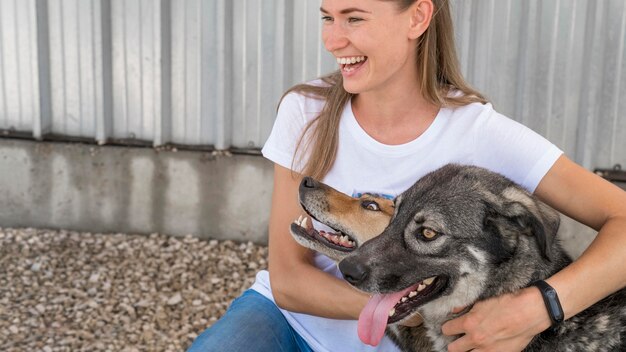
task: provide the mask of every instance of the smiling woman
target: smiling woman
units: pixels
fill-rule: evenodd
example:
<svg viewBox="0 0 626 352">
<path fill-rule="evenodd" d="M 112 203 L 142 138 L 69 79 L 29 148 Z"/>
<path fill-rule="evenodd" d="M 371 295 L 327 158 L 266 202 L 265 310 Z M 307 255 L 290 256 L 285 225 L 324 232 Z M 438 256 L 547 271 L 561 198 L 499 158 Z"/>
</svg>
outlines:
<svg viewBox="0 0 626 352">
<path fill-rule="evenodd" d="M 414 1 L 375 1 L 357 2 L 358 7 L 344 7 L 349 5 L 331 1 L 322 2 L 321 12 L 323 25 L 322 38 L 326 49 L 336 57 L 340 70 L 321 79 L 324 84 L 303 84 L 295 86 L 286 93 L 295 92 L 320 96 L 328 102 L 317 118 L 310 122 L 306 128 L 312 130 L 309 140 L 310 155 L 301 156 L 307 165 L 304 173 L 320 179 L 328 172 L 334 161 L 337 131 L 344 104 L 354 96 L 353 108 L 359 108 L 359 96 L 372 95 L 380 99 L 397 99 L 401 96 L 395 92 L 420 91 L 420 95 L 414 95 L 411 99 L 414 103 L 414 110 L 427 109 L 432 118 L 436 106 L 462 106 L 475 102 L 486 103 L 486 98 L 467 84 L 461 74 L 455 47 L 451 16 L 447 0 L 433 1 L 433 10 L 427 7 L 425 11 L 407 11 L 422 2 Z M 386 137 L 379 135 L 379 141 L 390 144 L 401 144 L 411 140 L 428 126 L 418 123 L 399 140 L 396 135 Z M 366 120 L 370 115 L 363 111 L 360 115 L 359 124 L 371 124 L 371 129 L 375 129 L 379 123 L 375 117 L 372 121 Z M 307 148 L 300 139 L 298 151 L 304 154 Z M 452 89 L 464 94 L 448 94 Z M 404 36 L 396 35 L 404 32 Z"/>
<path fill-rule="evenodd" d="M 282 98 L 272 132 L 263 149 L 263 155 L 275 164 L 274 183 L 269 229 L 269 271 L 259 271 L 254 286 L 234 302 L 223 318 L 197 338 L 189 351 L 398 351 L 397 340 L 373 338 L 384 330 L 391 331 L 422 323 L 405 317 L 401 303 L 393 313 L 391 322 L 367 317 L 372 307 L 394 308 L 385 302 L 381 306 L 370 300 L 370 296 L 353 288 L 344 280 L 332 259 L 298 245 L 290 233 L 290 227 L 306 239 L 313 234 L 319 240 L 338 244 L 342 255 L 355 256 L 361 249 L 357 239 L 361 231 L 383 232 L 356 222 L 346 228 L 337 226 L 361 211 L 368 211 L 359 200 L 356 207 L 334 208 L 317 205 L 321 211 L 331 209 L 342 219 L 327 227 L 318 222 L 292 222 L 306 211 L 313 215 L 312 206 L 298 198 L 301 181 L 307 176 L 315 177 L 345 196 L 366 193 L 398 196 L 424 175 L 448 163 L 472 164 L 504 175 L 558 210 L 600 231 L 593 247 L 576 262 L 546 280 L 558 293 L 567 319 L 625 284 L 626 265 L 619 260 L 626 255 L 626 194 L 572 162 L 557 147 L 538 134 L 495 111 L 482 95 L 467 84 L 460 73 L 448 0 L 322 0 L 321 4 L 322 38 L 325 48 L 337 59 L 338 70 L 330 75 L 292 87 Z M 522 350 L 534 336 L 551 325 L 539 289 L 533 287 L 475 304 L 468 313 L 443 325 L 445 334 L 461 337 L 447 347 L 452 351 L 484 350 Z M 402 303 L 436 289 L 445 281 L 436 279 L 431 282 L 401 282 L 392 296 Z M 440 244 L 442 237 L 430 227 L 415 229 L 425 242 Z M 350 234 L 343 242 L 354 241 L 356 250 L 345 250 L 340 234 Z M 416 338 L 415 350 L 423 350 L 430 343 Z M 374 326 L 376 331 L 359 336 L 368 326 Z M 396 207 L 402 207 L 402 199 L 396 199 Z"/>
</svg>

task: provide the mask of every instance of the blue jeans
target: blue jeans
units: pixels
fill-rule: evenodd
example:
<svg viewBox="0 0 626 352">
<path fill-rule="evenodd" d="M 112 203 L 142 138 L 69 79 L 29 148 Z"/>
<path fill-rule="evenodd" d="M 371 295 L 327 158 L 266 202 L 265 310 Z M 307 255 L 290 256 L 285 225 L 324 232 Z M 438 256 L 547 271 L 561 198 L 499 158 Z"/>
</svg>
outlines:
<svg viewBox="0 0 626 352">
<path fill-rule="evenodd" d="M 225 315 L 195 339 L 188 352 L 212 352 L 217 351 L 240 352 L 294 352 L 298 351 L 305 352 L 313 352 L 307 344 L 292 328 L 276 305 L 271 301 L 256 291 L 249 289 L 232 302 Z"/>
</svg>

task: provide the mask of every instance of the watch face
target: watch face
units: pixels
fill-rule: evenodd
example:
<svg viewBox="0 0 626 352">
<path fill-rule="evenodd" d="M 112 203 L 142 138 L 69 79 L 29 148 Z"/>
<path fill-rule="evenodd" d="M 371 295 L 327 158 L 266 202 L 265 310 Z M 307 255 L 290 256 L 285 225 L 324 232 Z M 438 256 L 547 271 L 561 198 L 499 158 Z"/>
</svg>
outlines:
<svg viewBox="0 0 626 352">
<path fill-rule="evenodd" d="M 560 304 L 556 290 L 543 281 L 538 281 L 535 285 L 539 288 L 544 300 L 550 318 L 554 324 L 562 322 L 564 319 L 564 314 L 562 308 Z"/>
</svg>

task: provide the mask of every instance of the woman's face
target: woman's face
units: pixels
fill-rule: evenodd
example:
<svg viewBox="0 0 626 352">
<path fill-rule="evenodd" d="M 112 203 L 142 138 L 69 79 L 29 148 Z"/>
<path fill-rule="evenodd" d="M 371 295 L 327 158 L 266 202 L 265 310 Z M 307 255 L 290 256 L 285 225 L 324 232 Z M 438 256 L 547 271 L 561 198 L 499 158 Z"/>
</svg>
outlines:
<svg viewBox="0 0 626 352">
<path fill-rule="evenodd" d="M 396 2 L 392 1 L 368 0 L 323 0 L 320 8 L 323 23 L 322 38 L 326 49 L 336 57 L 344 79 L 344 88 L 349 92 L 355 94 L 389 88 L 398 82 L 414 82 L 417 86 L 416 75 L 415 53 L 416 39 L 411 39 L 409 35 L 412 11 L 408 10 L 402 12 L 398 10 Z"/>
</svg>

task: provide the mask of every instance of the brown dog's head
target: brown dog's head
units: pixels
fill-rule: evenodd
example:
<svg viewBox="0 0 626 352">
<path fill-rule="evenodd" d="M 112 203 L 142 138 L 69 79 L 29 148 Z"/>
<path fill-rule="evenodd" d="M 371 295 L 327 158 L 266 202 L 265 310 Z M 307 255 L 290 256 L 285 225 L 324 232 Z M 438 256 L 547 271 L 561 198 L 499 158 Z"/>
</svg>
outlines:
<svg viewBox="0 0 626 352">
<path fill-rule="evenodd" d="M 389 223 L 394 212 L 394 208 L 392 200 L 370 194 L 365 194 L 358 198 L 353 198 L 309 177 L 305 177 L 302 181 L 299 188 L 299 200 L 306 213 L 316 220 L 332 228 L 334 232 L 317 231 L 307 217 L 302 217 L 291 224 L 290 231 L 295 240 L 301 245 L 324 254 L 333 259 L 339 261 L 367 241 L 383 232 Z"/>
</svg>

